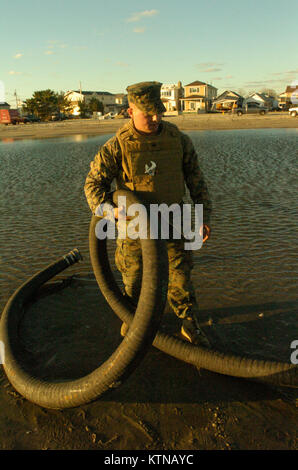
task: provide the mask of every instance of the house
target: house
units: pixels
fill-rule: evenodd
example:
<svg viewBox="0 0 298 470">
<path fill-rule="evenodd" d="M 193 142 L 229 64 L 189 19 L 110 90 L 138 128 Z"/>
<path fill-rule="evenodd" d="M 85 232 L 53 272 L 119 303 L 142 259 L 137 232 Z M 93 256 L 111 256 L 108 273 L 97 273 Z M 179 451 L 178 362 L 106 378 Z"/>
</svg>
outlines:
<svg viewBox="0 0 298 470">
<path fill-rule="evenodd" d="M 212 110 L 215 111 L 225 111 L 230 110 L 234 107 L 236 106 L 238 107 L 242 107 L 243 102 L 244 98 L 242 96 L 235 92 L 230 90 L 226 90 L 215 99 L 213 101 L 212 106 Z"/>
<path fill-rule="evenodd" d="M 195 81 L 190 83 L 184 87 L 184 98 L 180 98 L 181 106 L 183 112 L 192 112 L 196 113 L 203 112 L 207 112 L 211 110 L 212 102 L 216 97 L 217 93 L 217 89 L 211 85 L 204 82 L 199 81 Z"/>
<path fill-rule="evenodd" d="M 278 107 L 278 102 L 274 97 L 269 95 L 265 93 L 254 93 L 247 98 L 245 99 L 244 104 L 249 103 L 256 103 L 269 109 L 270 110 L 274 109 Z"/>
<path fill-rule="evenodd" d="M 10 109 L 10 105 L 6 102 L 0 102 L 0 109 Z"/>
<path fill-rule="evenodd" d="M 121 106 L 122 107 L 127 107 L 128 105 L 128 100 L 127 95 L 123 93 L 118 93 L 120 94 L 115 94 L 115 102 L 116 104 Z"/>
<path fill-rule="evenodd" d="M 290 107 L 298 104 L 298 85 L 296 84 L 297 85 L 287 86 L 285 92 L 281 93 L 279 96 L 279 101 L 278 106 L 282 109 L 289 109 Z"/>
<path fill-rule="evenodd" d="M 184 90 L 180 81 L 176 84 L 163 84 L 161 87 L 161 99 L 166 109 L 165 115 L 169 115 L 174 114 L 178 114 L 181 109 L 181 104 L 180 100 L 183 96 Z"/>
<path fill-rule="evenodd" d="M 95 98 L 102 102 L 104 106 L 104 113 L 112 112 L 116 112 L 117 108 L 116 100 L 115 95 L 109 92 L 97 91 L 74 91 L 72 90 L 65 93 L 65 98 L 69 100 L 71 104 L 71 114 L 76 115 L 80 115 L 79 103 L 83 101 L 88 104 L 92 98 Z"/>
</svg>

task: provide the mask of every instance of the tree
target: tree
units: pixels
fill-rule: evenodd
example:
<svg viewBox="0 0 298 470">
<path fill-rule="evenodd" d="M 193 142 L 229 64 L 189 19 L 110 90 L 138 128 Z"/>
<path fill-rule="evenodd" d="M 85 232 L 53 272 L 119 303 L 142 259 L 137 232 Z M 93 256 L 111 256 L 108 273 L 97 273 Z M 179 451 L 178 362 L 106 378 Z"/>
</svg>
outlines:
<svg viewBox="0 0 298 470">
<path fill-rule="evenodd" d="M 24 111 L 37 116 L 42 120 L 46 121 L 50 119 L 53 114 L 59 112 L 58 101 L 58 94 L 48 88 L 47 90 L 35 91 L 33 94 L 32 98 L 25 100 L 23 107 Z"/>
<path fill-rule="evenodd" d="M 80 101 L 78 104 L 78 105 L 80 112 L 80 116 L 81 118 L 85 118 L 89 116 L 90 112 L 89 106 L 87 105 L 85 101 Z"/>
<path fill-rule="evenodd" d="M 96 112 L 104 112 L 104 107 L 103 103 L 96 98 L 97 97 L 92 97 L 89 102 L 88 105 L 89 109 L 91 113 Z"/>
<path fill-rule="evenodd" d="M 57 93 L 57 102 L 58 108 L 60 113 L 64 114 L 68 114 L 72 108 L 71 103 L 67 98 L 65 98 L 64 92 L 61 91 L 58 95 Z"/>
<path fill-rule="evenodd" d="M 260 92 L 266 94 L 272 97 L 276 98 L 278 97 L 278 93 L 273 89 L 267 88 L 265 88 Z"/>
</svg>

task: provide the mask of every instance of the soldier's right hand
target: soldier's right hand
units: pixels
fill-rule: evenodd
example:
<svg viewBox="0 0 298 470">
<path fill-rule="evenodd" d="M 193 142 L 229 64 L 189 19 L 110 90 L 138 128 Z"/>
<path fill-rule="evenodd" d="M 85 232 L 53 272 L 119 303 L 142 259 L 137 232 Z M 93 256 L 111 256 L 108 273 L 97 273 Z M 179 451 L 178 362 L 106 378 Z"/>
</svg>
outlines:
<svg viewBox="0 0 298 470">
<path fill-rule="evenodd" d="M 118 207 L 114 208 L 114 216 L 117 221 L 119 218 L 119 216 L 126 220 L 131 220 L 132 218 L 133 217 L 125 216 L 125 207 L 123 206 Z"/>
</svg>

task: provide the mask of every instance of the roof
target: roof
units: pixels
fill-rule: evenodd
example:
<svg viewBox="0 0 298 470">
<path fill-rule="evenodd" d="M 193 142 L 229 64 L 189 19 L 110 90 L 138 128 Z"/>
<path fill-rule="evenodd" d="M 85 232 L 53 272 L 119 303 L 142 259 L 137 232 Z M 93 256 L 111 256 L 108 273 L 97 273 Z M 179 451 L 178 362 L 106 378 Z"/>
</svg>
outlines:
<svg viewBox="0 0 298 470">
<path fill-rule="evenodd" d="M 255 95 L 259 96 L 262 100 L 266 101 L 269 100 L 273 99 L 275 98 L 264 93 L 254 93 L 251 95 L 249 96 L 251 97 Z"/>
<path fill-rule="evenodd" d="M 199 81 L 195 81 L 191 83 L 190 83 L 187 85 L 184 86 L 195 86 L 204 85 L 208 85 L 204 82 Z"/>
<path fill-rule="evenodd" d="M 84 91 L 80 92 L 80 90 L 73 90 L 77 93 L 82 93 L 84 95 L 91 95 L 95 94 L 106 95 L 112 95 L 112 93 L 103 91 Z"/>
<path fill-rule="evenodd" d="M 102 95 L 108 95 L 115 96 L 112 93 L 103 91 L 83 91 L 82 89 L 82 93 L 80 90 L 70 90 L 65 94 L 67 95 L 71 93 L 76 93 L 86 95 L 91 95 L 95 94 Z"/>
<path fill-rule="evenodd" d="M 298 85 L 294 85 L 292 86 L 287 86 L 287 87 L 285 92 L 288 93 L 295 92 L 293 91 L 298 90 Z"/>
<path fill-rule="evenodd" d="M 224 92 L 215 99 L 214 101 L 217 101 L 225 99 L 226 100 L 234 100 L 240 98 L 242 98 L 242 96 L 235 92 L 230 90 L 227 90 Z"/>
</svg>

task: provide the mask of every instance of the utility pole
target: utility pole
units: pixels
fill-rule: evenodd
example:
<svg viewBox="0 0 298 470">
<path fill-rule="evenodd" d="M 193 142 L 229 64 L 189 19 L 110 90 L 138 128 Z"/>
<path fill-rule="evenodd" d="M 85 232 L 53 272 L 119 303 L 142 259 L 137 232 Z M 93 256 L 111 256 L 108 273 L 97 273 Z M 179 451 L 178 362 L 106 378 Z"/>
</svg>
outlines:
<svg viewBox="0 0 298 470">
<path fill-rule="evenodd" d="M 18 110 L 18 102 L 17 93 L 15 89 L 14 95 L 16 100 L 16 107 Z"/>
</svg>

